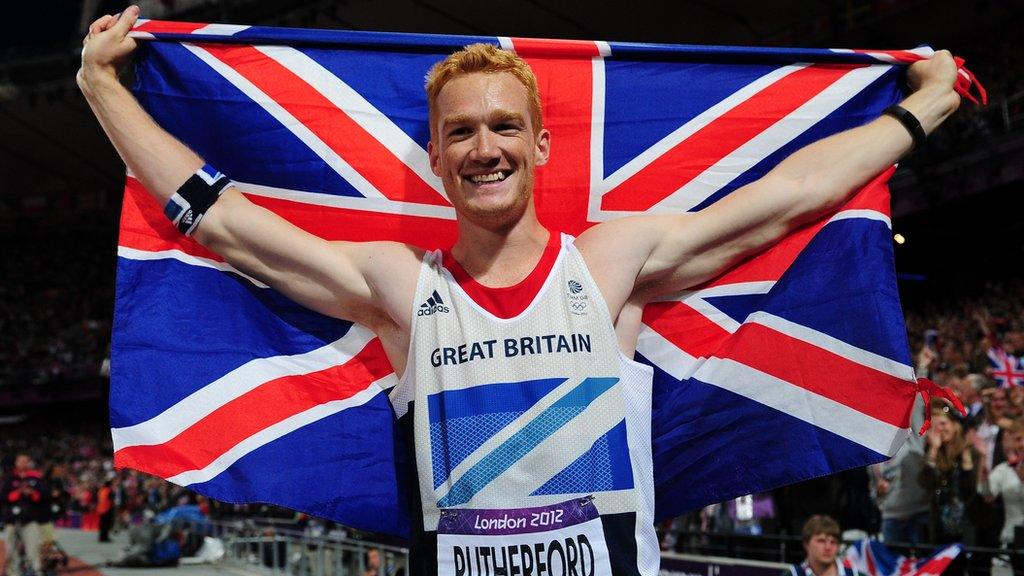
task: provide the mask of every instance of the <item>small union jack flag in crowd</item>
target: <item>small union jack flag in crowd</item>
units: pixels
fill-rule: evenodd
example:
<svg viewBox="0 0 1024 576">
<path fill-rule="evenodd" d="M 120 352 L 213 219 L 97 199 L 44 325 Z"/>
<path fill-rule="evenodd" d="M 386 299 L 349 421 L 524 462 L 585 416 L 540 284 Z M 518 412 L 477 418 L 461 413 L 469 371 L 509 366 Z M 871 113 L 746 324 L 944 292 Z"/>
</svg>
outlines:
<svg viewBox="0 0 1024 576">
<path fill-rule="evenodd" d="M 1021 359 L 1007 352 L 1001 347 L 990 347 L 987 352 L 987 356 L 991 370 L 991 375 L 996 381 L 1001 388 L 1009 388 L 1024 385 L 1024 363 Z"/>
<path fill-rule="evenodd" d="M 763 175 L 785 156 L 815 140 L 872 120 L 901 97 L 900 74 L 906 64 L 930 56 L 931 50 L 889 51 L 730 48 L 303 30 L 139 20 L 133 35 L 142 41 L 133 93 L 158 122 L 232 179 L 250 199 L 314 234 L 333 240 L 396 240 L 429 249 L 450 247 L 456 237 L 455 213 L 427 160 L 427 106 L 421 80 L 434 63 L 467 43 L 488 42 L 516 51 L 529 62 L 538 77 L 546 126 L 553 133 L 551 159 L 537 174 L 535 200 L 542 224 L 574 235 L 597 223 L 629 214 L 697 211 Z M 410 527 L 405 487 L 410 456 L 387 393 L 397 382 L 379 341 L 366 328 L 306 311 L 176 231 L 137 180 L 129 175 L 122 212 L 111 389 L 111 419 L 116 463 L 158 475 L 221 500 L 273 502 L 361 528 L 403 535 Z M 773 248 L 708 283 L 647 306 L 635 358 L 655 367 L 652 426 L 657 515 L 665 518 L 706 504 L 885 459 L 894 453 L 909 433 L 909 414 L 917 388 L 895 286 L 887 188 L 890 170 L 876 177 L 834 215 L 799 230 Z"/>
<path fill-rule="evenodd" d="M 865 539 L 851 545 L 847 550 L 844 561 L 845 565 L 853 568 L 856 572 L 870 576 L 939 576 L 962 551 L 962 545 L 954 544 L 936 549 L 934 553 L 922 559 L 895 554 L 879 541 L 871 539 Z"/>
</svg>

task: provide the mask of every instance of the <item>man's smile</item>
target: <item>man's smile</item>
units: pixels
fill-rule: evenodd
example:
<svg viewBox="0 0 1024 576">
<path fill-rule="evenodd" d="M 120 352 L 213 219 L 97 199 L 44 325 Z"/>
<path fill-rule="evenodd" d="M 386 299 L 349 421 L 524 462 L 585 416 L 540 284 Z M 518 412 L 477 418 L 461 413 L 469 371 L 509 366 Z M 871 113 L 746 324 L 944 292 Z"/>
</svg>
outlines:
<svg viewBox="0 0 1024 576">
<path fill-rule="evenodd" d="M 464 178 L 475 184 L 486 184 L 504 181 L 513 172 L 510 170 L 499 170 L 486 173 L 464 176 Z"/>
</svg>

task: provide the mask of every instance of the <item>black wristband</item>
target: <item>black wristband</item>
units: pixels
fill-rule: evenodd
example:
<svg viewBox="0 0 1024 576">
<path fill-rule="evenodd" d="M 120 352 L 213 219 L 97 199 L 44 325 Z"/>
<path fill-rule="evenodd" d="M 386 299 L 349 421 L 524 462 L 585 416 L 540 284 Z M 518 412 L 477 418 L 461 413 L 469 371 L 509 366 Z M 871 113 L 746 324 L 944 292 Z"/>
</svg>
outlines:
<svg viewBox="0 0 1024 576">
<path fill-rule="evenodd" d="M 919 120 L 909 111 L 897 104 L 891 106 L 884 110 L 883 114 L 887 114 L 897 119 L 906 128 L 913 138 L 914 146 L 914 150 L 923 146 L 927 138 L 927 136 Z"/>
<path fill-rule="evenodd" d="M 190 236 L 194 233 L 206 211 L 214 204 L 226 187 L 232 183 L 228 178 L 207 164 L 189 178 L 170 198 L 164 208 L 164 213 L 183 234 Z"/>
</svg>

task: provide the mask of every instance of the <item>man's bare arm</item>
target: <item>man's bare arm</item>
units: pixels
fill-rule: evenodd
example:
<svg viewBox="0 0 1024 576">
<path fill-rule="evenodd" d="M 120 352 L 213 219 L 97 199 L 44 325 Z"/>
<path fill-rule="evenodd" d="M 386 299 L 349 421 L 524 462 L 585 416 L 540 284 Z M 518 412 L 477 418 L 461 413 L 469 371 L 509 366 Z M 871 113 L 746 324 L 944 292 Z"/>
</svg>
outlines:
<svg viewBox="0 0 1024 576">
<path fill-rule="evenodd" d="M 250 202 L 234 188 L 229 188 L 207 212 L 194 237 L 240 270 L 263 281 L 305 306 L 329 315 L 368 323 L 383 310 L 405 312 L 401 296 L 380 294 L 373 281 L 375 270 L 383 270 L 385 260 L 391 273 L 401 275 L 401 270 L 417 271 L 418 254 L 403 245 L 392 243 L 351 243 L 329 242 L 307 233 L 267 210 Z M 101 125 L 127 166 L 162 206 L 205 161 L 157 125 L 117 79 L 118 70 L 130 57 L 136 46 L 136 41 L 127 35 L 138 16 L 138 8 L 130 7 L 120 17 L 106 16 L 91 24 L 85 43 L 78 83 Z"/>
<path fill-rule="evenodd" d="M 838 209 L 854 193 L 912 149 L 913 140 L 907 129 L 896 119 L 885 115 L 867 124 L 826 138 L 797 151 L 762 178 L 743 187 L 704 210 L 693 214 L 633 217 L 605 223 L 581 236 L 579 243 L 596 275 L 608 277 L 600 279 L 613 313 L 628 299 L 646 299 L 697 285 L 716 276 L 737 263 L 775 243 L 791 231 Z M 952 89 L 958 71 L 949 52 L 939 52 L 932 59 L 913 64 L 908 73 L 908 81 L 915 91 L 900 104 L 918 118 L 927 134 L 931 132 L 959 106 L 959 97 Z M 622 270 L 625 263 L 627 270 L 611 275 L 600 270 Z"/>
</svg>

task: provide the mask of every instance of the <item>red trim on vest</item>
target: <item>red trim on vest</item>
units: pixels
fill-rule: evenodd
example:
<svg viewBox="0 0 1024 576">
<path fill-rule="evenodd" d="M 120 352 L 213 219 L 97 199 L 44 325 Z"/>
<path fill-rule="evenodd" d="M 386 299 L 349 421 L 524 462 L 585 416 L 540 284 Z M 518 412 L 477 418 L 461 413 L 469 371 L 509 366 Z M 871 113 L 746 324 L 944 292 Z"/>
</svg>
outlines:
<svg viewBox="0 0 1024 576">
<path fill-rule="evenodd" d="M 492 314 L 503 319 L 512 318 L 522 313 L 533 300 L 547 279 L 561 249 L 561 234 L 549 231 L 549 239 L 537 264 L 527 277 L 515 285 L 504 287 L 489 287 L 481 284 L 471 277 L 452 255 L 450 249 L 442 251 L 443 265 L 452 275 L 458 284 L 474 302 Z"/>
</svg>

